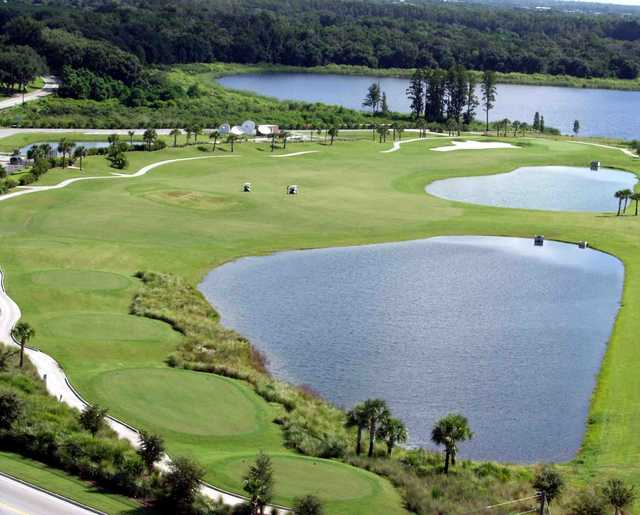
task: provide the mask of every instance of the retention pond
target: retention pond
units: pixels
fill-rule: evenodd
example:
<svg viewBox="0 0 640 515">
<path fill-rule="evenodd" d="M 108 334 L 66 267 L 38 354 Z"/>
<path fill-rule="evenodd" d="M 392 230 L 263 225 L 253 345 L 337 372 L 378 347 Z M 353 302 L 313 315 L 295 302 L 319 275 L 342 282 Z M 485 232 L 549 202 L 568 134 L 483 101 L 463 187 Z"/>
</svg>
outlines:
<svg viewBox="0 0 640 515">
<path fill-rule="evenodd" d="M 586 168 L 559 166 L 543 166 L 541 167 L 523 167 L 508 173 L 470 177 L 460 177 L 434 181 L 426 187 L 427 193 L 445 199 L 492 206 L 555 211 L 585 211 L 604 212 L 617 211 L 618 201 L 614 196 L 616 190 L 633 189 L 637 181 L 635 174 L 622 171 L 602 168 L 596 171 Z"/>
<path fill-rule="evenodd" d="M 246 336 L 268 356 L 273 374 L 289 382 L 307 384 L 337 405 L 348 407 L 367 398 L 386 398 L 394 413 L 408 424 L 411 445 L 430 447 L 430 430 L 435 420 L 451 411 L 468 415 L 475 437 L 460 448 L 463 457 L 521 462 L 570 460 L 575 454 L 582 438 L 595 379 L 618 310 L 623 284 L 623 264 L 608 254 L 548 240 L 543 247 L 535 247 L 532 240 L 515 238 L 472 237 L 440 237 L 400 243 L 279 253 L 270 256 L 244 258 L 212 270 L 199 288 L 222 315 L 222 323 Z"/>
</svg>

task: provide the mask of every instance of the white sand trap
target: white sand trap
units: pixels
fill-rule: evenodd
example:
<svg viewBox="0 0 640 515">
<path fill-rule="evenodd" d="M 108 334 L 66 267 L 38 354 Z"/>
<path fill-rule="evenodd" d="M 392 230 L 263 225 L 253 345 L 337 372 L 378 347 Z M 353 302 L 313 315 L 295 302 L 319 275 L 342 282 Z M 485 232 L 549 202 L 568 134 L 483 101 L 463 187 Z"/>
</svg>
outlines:
<svg viewBox="0 0 640 515">
<path fill-rule="evenodd" d="M 516 148 L 521 148 L 511 144 L 500 142 L 481 142 L 468 140 L 466 141 L 451 141 L 453 145 L 433 148 L 430 150 L 441 152 L 446 152 L 460 150 L 472 150 L 493 149 Z"/>
</svg>

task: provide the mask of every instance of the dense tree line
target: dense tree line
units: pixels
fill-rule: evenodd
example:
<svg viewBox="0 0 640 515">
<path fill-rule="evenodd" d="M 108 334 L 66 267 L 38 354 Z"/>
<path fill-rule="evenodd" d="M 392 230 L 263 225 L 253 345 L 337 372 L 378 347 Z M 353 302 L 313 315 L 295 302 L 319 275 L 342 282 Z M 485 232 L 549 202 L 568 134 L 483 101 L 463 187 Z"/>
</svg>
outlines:
<svg viewBox="0 0 640 515">
<path fill-rule="evenodd" d="M 412 116 L 418 121 L 423 117 L 425 121 L 446 124 L 450 132 L 460 131 L 461 127 L 470 125 L 475 119 L 477 109 L 481 105 L 486 115 L 486 130 L 489 130 L 488 113 L 493 107 L 496 99 L 495 76 L 493 72 L 489 71 L 484 72 L 480 85 L 481 97 L 477 92 L 477 82 L 474 74 L 469 72 L 462 65 L 455 65 L 447 71 L 436 69 L 419 69 L 414 72 L 406 92 L 409 101 Z"/>
<path fill-rule="evenodd" d="M 640 61 L 640 18 L 611 15 L 592 16 L 555 10 L 539 11 L 505 7 L 424 2 L 417 5 L 349 0 L 220 0 L 214 3 L 203 0 L 124 0 L 120 2 L 55 0 L 39 3 L 23 0 L 0 5 L 0 24 L 8 44 L 31 46 L 47 57 L 50 67 L 60 69 L 65 64 L 108 75 L 129 85 L 137 75 L 141 63 L 164 64 L 219 61 L 251 63 L 262 62 L 304 66 L 332 63 L 381 67 L 420 67 L 448 69 L 457 64 L 470 69 L 510 72 L 565 74 L 581 77 L 636 78 Z M 14 21 L 21 16 L 30 16 L 31 20 Z"/>
</svg>

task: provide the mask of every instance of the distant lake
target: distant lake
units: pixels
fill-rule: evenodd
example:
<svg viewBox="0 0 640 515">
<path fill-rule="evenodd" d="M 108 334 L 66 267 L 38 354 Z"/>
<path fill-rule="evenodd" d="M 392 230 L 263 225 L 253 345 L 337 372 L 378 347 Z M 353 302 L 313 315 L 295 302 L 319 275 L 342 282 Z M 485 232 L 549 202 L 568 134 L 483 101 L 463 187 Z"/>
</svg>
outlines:
<svg viewBox="0 0 640 515">
<path fill-rule="evenodd" d="M 107 148 L 109 145 L 109 143 L 105 141 L 79 141 L 75 142 L 76 147 L 74 149 L 79 146 L 83 146 L 87 149 L 98 148 Z M 50 145 L 54 152 L 58 155 L 57 149 L 60 141 L 48 141 L 46 142 L 42 142 L 30 144 L 23 147 L 19 149 L 22 155 L 26 155 L 29 150 L 33 147 L 37 145 L 41 145 L 46 144 Z"/>
<path fill-rule="evenodd" d="M 636 139 L 640 133 L 640 120 L 636 114 L 640 111 L 640 92 L 542 86 L 498 85 L 496 108 L 490 112 L 490 120 L 507 118 L 532 123 L 534 114 L 537 110 L 545 116 L 545 125 L 557 128 L 566 134 L 571 133 L 574 120 L 579 119 L 581 127 L 580 135 Z M 409 112 L 409 104 L 405 93 L 409 79 L 384 77 L 297 73 L 264 73 L 232 75 L 220 78 L 219 82 L 226 87 L 250 91 L 284 100 L 289 99 L 340 105 L 354 109 L 362 109 L 362 101 L 371 83 L 376 81 L 387 94 L 390 108 L 399 112 Z M 484 120 L 484 114 L 479 107 L 477 117 Z"/>
<path fill-rule="evenodd" d="M 535 248 L 531 239 L 492 237 L 440 237 L 417 241 L 356 247 L 287 252 L 264 257 L 247 257 L 214 269 L 198 287 L 221 314 L 223 324 L 242 333 L 268 356 L 271 371 L 278 377 L 297 384 L 308 384 L 338 406 L 350 407 L 368 397 L 386 398 L 394 413 L 408 424 L 412 445 L 431 447 L 430 431 L 434 421 L 452 411 L 468 415 L 476 438 L 460 447 L 462 457 L 521 462 L 570 460 L 579 448 L 585 426 L 591 394 L 621 298 L 624 270 L 620 261 L 604 253 L 552 241 Z"/>
<path fill-rule="evenodd" d="M 555 211 L 595 211 L 600 212 L 617 211 L 618 201 L 614 196 L 615 192 L 622 189 L 633 189 L 638 180 L 634 174 L 617 170 L 602 168 L 596 172 L 587 168 L 556 166 L 544 167 L 524 167 L 508 173 L 470 177 L 463 177 L 440 180 L 430 183 L 426 189 L 427 193 L 451 200 L 501 207 L 533 209 Z"/>
</svg>

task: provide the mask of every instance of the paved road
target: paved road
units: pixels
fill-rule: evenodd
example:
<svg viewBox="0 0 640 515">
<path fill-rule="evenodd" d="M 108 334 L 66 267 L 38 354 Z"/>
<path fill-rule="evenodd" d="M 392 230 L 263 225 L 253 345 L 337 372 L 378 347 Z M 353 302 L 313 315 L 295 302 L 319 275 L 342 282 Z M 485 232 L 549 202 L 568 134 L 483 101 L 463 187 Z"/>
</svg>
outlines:
<svg viewBox="0 0 640 515">
<path fill-rule="evenodd" d="M 24 100 L 22 94 L 16 95 L 5 100 L 0 101 L 0 110 L 11 108 L 26 102 L 32 101 L 52 94 L 59 86 L 59 82 L 55 77 L 49 76 L 43 77 L 45 83 L 43 88 L 28 93 L 24 95 Z"/>
<path fill-rule="evenodd" d="M 95 515 L 96 512 L 85 509 L 14 480 L 0 474 L 0 515 Z"/>
</svg>

